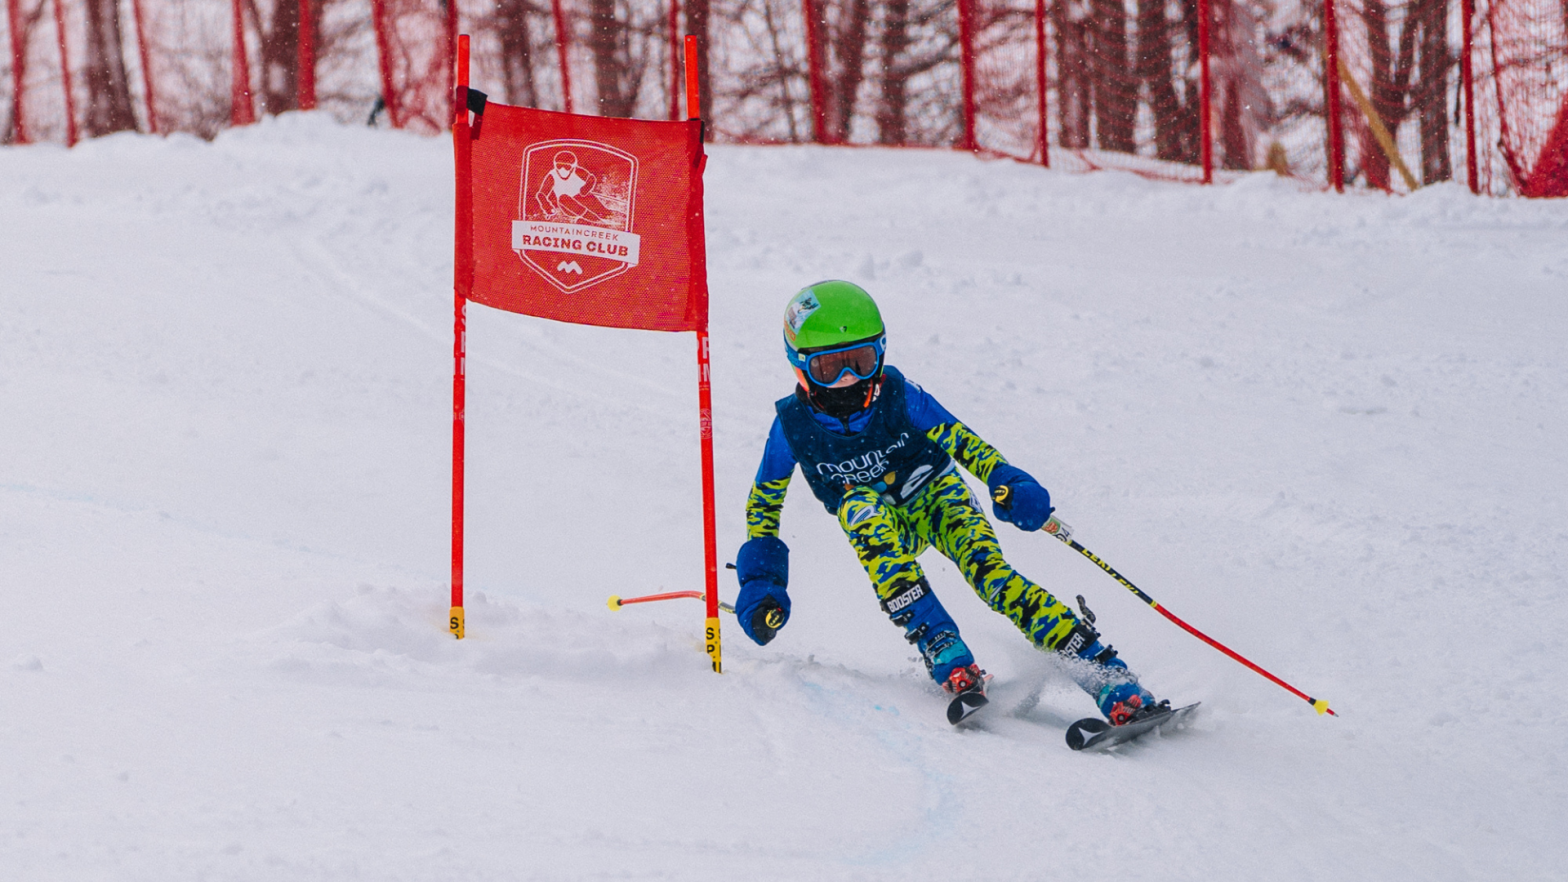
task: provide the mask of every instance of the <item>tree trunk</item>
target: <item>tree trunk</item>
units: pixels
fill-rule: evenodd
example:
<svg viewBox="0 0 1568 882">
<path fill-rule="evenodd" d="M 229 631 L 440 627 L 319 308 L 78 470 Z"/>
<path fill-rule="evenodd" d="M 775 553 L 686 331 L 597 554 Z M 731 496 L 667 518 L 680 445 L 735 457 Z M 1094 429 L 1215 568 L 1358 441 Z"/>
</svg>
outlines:
<svg viewBox="0 0 1568 882">
<path fill-rule="evenodd" d="M 877 113 L 878 141 L 883 144 L 896 145 L 905 143 L 907 135 L 908 72 L 902 68 L 903 58 L 908 46 L 909 0 L 887 0 L 881 38 L 882 93 Z"/>
<path fill-rule="evenodd" d="M 1135 151 L 1134 128 L 1137 106 L 1137 84 L 1135 78 L 1129 75 L 1130 64 L 1127 14 L 1121 0 L 1092 0 L 1091 6 L 1094 31 L 1093 99 L 1097 144 L 1102 149 L 1130 153 Z"/>
<path fill-rule="evenodd" d="M 538 97 L 534 66 L 533 39 L 529 21 L 530 11 L 526 0 L 499 0 L 496 9 L 497 30 L 502 52 L 502 76 L 508 102 L 518 106 L 538 107 Z"/>
<path fill-rule="evenodd" d="M 1397 123 L 1385 113 L 1393 102 L 1391 93 L 1392 83 L 1393 54 L 1388 33 L 1387 8 L 1383 0 L 1365 0 L 1362 15 L 1366 27 L 1371 73 L 1370 82 L 1362 85 L 1369 93 L 1369 99 L 1374 110 L 1392 134 L 1396 131 Z M 1367 135 L 1361 139 L 1361 162 L 1368 185 L 1386 190 L 1391 189 L 1390 168 L 1388 160 L 1373 137 Z M 1363 128 L 1367 121 L 1362 119 Z"/>
<path fill-rule="evenodd" d="M 837 77 L 828 79 L 828 127 L 835 142 L 846 142 L 850 134 L 859 88 L 864 79 L 865 46 L 869 16 L 869 0 L 850 0 L 831 40 L 832 54 L 837 62 Z"/>
<path fill-rule="evenodd" d="M 1422 183 L 1427 184 L 1452 179 L 1447 111 L 1448 80 L 1453 61 L 1448 52 L 1448 0 L 1421 0 L 1419 21 L 1422 29 L 1420 45 L 1420 78 L 1413 96 L 1414 111 L 1418 114 L 1421 140 Z"/>
<path fill-rule="evenodd" d="M 1224 100 L 1221 116 L 1221 167 L 1228 170 L 1250 170 L 1252 162 L 1245 128 L 1242 121 L 1242 110 L 1239 83 L 1238 78 L 1232 78 L 1227 83 L 1224 92 Z"/>
<path fill-rule="evenodd" d="M 84 126 L 89 137 L 96 137 L 119 131 L 135 130 L 136 124 L 124 60 L 118 5 L 114 0 L 85 0 L 87 40 L 84 76 L 88 97 Z"/>
<path fill-rule="evenodd" d="M 1176 88 L 1171 34 L 1164 0 L 1139 0 L 1134 70 L 1137 81 L 1142 85 L 1155 121 L 1156 156 L 1161 159 L 1184 162 L 1196 162 L 1199 158 L 1193 148 L 1196 139 L 1187 137 L 1193 107 L 1184 104 Z"/>
<path fill-rule="evenodd" d="M 1059 0 L 1051 5 L 1056 37 L 1060 131 L 1060 145 L 1072 149 L 1088 148 L 1090 142 L 1089 121 L 1089 64 L 1086 23 L 1081 19 L 1076 19 L 1070 14 L 1068 1 Z"/>
<path fill-rule="evenodd" d="M 299 3 L 295 0 L 274 0 L 270 26 L 260 35 L 261 95 L 265 113 L 277 114 L 297 108 L 297 72 L 299 33 Z M 255 0 L 246 0 L 258 23 L 262 19 L 256 9 Z"/>
<path fill-rule="evenodd" d="M 601 116 L 623 118 L 632 116 L 633 109 L 625 88 L 627 77 L 627 64 L 620 47 L 628 32 L 615 17 L 615 0 L 589 0 L 589 16 L 590 24 L 589 47 L 593 57 L 598 111 Z"/>
</svg>

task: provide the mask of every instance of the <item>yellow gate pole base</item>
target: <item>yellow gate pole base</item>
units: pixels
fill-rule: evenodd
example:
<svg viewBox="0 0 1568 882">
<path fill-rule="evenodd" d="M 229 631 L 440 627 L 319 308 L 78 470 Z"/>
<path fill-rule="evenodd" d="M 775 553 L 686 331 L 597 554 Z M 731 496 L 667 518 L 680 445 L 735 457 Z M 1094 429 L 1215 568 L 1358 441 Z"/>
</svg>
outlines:
<svg viewBox="0 0 1568 882">
<path fill-rule="evenodd" d="M 463 639 L 465 635 L 464 607 L 458 606 L 450 607 L 449 620 L 449 631 L 458 639 Z"/>
<path fill-rule="evenodd" d="M 715 673 L 722 673 L 720 623 L 718 617 L 710 617 L 706 619 L 705 634 L 705 648 L 712 661 L 712 668 Z"/>
</svg>

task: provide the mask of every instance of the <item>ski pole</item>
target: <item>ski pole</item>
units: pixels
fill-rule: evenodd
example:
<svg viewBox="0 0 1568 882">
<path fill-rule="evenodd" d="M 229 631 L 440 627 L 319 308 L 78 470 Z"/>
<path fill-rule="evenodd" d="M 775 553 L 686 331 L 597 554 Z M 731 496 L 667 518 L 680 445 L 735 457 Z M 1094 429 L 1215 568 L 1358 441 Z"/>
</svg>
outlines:
<svg viewBox="0 0 1568 882">
<path fill-rule="evenodd" d="M 1182 620 L 1128 580 L 1116 570 L 1071 537 L 1071 528 L 1052 515 L 1041 529 L 1048 534 L 1054 536 L 1091 561 L 1141 600 L 1181 628 L 1243 665 L 1312 705 L 1319 715 L 1325 714 L 1337 716 L 1325 700 L 1316 699 L 1296 688 Z M 1011 488 L 1004 485 L 996 490 L 994 500 L 1004 508 L 1008 507 Z"/>
<path fill-rule="evenodd" d="M 617 595 L 611 595 L 608 599 L 608 605 L 610 609 L 617 610 L 628 604 L 633 604 L 687 598 L 705 600 L 706 596 L 703 592 L 695 591 L 679 591 L 623 598 Z M 730 604 L 722 601 L 718 604 L 720 609 L 733 614 L 735 608 Z"/>
</svg>

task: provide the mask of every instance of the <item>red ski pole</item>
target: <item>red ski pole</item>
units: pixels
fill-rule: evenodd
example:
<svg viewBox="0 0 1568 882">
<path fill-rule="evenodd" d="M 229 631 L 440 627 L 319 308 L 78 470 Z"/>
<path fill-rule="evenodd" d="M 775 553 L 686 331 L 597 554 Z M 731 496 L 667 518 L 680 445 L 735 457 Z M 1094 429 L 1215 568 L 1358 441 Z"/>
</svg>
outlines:
<svg viewBox="0 0 1568 882">
<path fill-rule="evenodd" d="M 1312 705 L 1319 714 L 1337 715 L 1324 700 L 1317 699 L 1303 692 L 1187 623 L 1164 607 L 1105 562 L 1071 537 L 1071 529 L 1053 515 L 1042 528 L 1043 532 L 1056 537 L 1092 562 L 1145 603 L 1186 631 L 1243 665 Z M 1005 486 L 996 489 L 995 501 L 1006 509 L 1011 489 Z"/>
</svg>

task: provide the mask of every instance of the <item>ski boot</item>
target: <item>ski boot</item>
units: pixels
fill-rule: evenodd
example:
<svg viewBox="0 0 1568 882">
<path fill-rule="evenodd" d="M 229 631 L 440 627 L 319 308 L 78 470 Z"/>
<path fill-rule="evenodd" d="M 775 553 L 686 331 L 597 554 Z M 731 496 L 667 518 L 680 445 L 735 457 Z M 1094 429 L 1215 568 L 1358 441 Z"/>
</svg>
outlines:
<svg viewBox="0 0 1568 882">
<path fill-rule="evenodd" d="M 1114 648 L 1099 641 L 1099 634 L 1093 626 L 1094 618 L 1080 595 L 1078 600 L 1083 616 L 1057 651 L 1071 660 L 1070 671 L 1077 684 L 1093 697 L 1097 706 L 1112 726 L 1124 725 L 1170 707 L 1168 701 L 1156 701 L 1153 695 L 1139 684 L 1137 678 L 1117 655 Z"/>
</svg>

